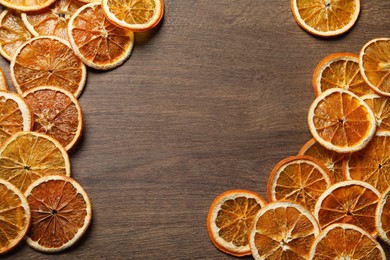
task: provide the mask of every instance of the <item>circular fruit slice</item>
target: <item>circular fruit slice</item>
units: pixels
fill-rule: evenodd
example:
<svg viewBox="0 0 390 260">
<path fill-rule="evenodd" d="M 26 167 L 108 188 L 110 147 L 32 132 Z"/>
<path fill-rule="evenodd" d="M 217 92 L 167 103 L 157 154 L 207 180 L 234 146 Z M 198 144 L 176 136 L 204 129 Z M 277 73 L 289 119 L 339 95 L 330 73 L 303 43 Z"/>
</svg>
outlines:
<svg viewBox="0 0 390 260">
<path fill-rule="evenodd" d="M 82 93 L 86 80 L 86 70 L 85 66 L 82 62 L 75 54 L 67 42 L 60 38 L 53 36 L 39 36 L 28 41 L 20 47 L 12 58 L 10 66 L 11 78 L 14 85 L 18 93 L 23 93 L 30 89 L 40 86 L 54 86 L 62 88 L 69 91 L 77 97 Z"/>
<path fill-rule="evenodd" d="M 310 251 L 309 260 L 332 259 L 359 259 L 382 260 L 386 260 L 386 256 L 384 251 L 380 244 L 368 233 L 362 229 L 354 225 L 338 223 L 331 225 L 321 232 L 316 238 Z"/>
<path fill-rule="evenodd" d="M 378 203 L 378 205 L 375 216 L 376 216 L 376 227 L 380 238 L 389 245 L 390 245 L 390 186 L 382 195 Z"/>
<path fill-rule="evenodd" d="M 322 145 L 331 150 L 341 153 L 345 153 L 357 151 L 363 149 L 375 134 L 376 126 L 375 117 L 372 111 L 364 101 L 356 95 L 349 91 L 337 88 L 327 90 L 316 98 L 309 109 L 308 120 L 310 130 L 314 138 Z"/>
<path fill-rule="evenodd" d="M 374 92 L 367 84 L 362 77 L 359 68 L 359 56 L 352 53 L 335 53 L 324 58 L 317 66 L 314 71 L 313 76 L 312 83 L 314 91 L 317 96 L 326 90 L 332 88 L 341 88 L 352 92 L 359 96 L 372 93 Z"/>
<path fill-rule="evenodd" d="M 380 195 L 379 191 L 369 184 L 362 181 L 343 181 L 333 185 L 320 196 L 315 207 L 314 214 L 319 223 L 321 228 L 323 229 L 332 224 L 337 223 L 346 223 L 353 224 L 362 228 L 374 236 L 375 236 L 377 232 L 375 226 L 375 212 L 379 199 Z"/>
<path fill-rule="evenodd" d="M 350 30 L 357 20 L 360 12 L 360 0 L 347 0 L 343 1 L 335 0 L 291 0 L 291 4 L 292 12 L 297 23 L 305 30 L 311 34 L 318 36 L 327 37 L 338 36 Z"/>
<path fill-rule="evenodd" d="M 86 65 L 95 69 L 102 70 L 109 70 L 117 67 L 124 63 L 129 57 L 132 51 L 134 44 L 134 35 L 131 31 L 120 28 L 108 21 L 104 15 L 99 3 L 86 4 L 78 10 L 70 19 L 68 29 L 71 45 L 75 52 Z"/>
<path fill-rule="evenodd" d="M 54 0 L 0 0 L 0 4 L 4 5 L 6 7 L 20 11 L 35 11 L 40 10 L 48 6 L 54 2 L 56 1 Z"/>
<path fill-rule="evenodd" d="M 251 251 L 254 259 L 306 259 L 309 253 L 310 247 L 315 237 L 319 234 L 320 230 L 317 222 L 311 213 L 299 204 L 285 201 L 280 201 L 271 203 L 262 208 L 256 217 L 249 239 Z"/>
<path fill-rule="evenodd" d="M 251 254 L 249 246 L 248 237 L 254 219 L 259 210 L 266 205 L 265 200 L 259 195 L 253 192 L 245 190 L 231 190 L 223 193 L 214 200 L 211 206 L 208 214 L 207 223 L 208 233 L 211 241 L 218 249 L 226 253 L 236 256 L 242 256 Z"/>
<path fill-rule="evenodd" d="M 70 247 L 78 241 L 84 234 L 90 224 L 92 213 L 91 203 L 86 193 L 80 185 L 74 179 L 64 176 L 46 176 L 32 183 L 25 193 L 31 209 L 31 223 L 30 228 L 27 234 L 27 241 L 28 245 L 37 250 L 43 252 L 58 252 Z"/>
<path fill-rule="evenodd" d="M 117 25 L 135 32 L 139 32 L 148 30 L 154 27 L 159 23 L 163 16 L 164 10 L 164 4 L 163 0 L 141 0 L 137 1 L 117 0 L 102 0 L 102 6 L 105 14 L 110 21 Z"/>
<path fill-rule="evenodd" d="M 33 38 L 31 34 L 25 26 L 21 18 L 20 13 L 7 10 L 5 10 L 1 13 L 0 18 L 0 54 L 6 59 L 10 61 L 12 57 L 18 48 L 27 41 Z"/>
<path fill-rule="evenodd" d="M 71 149 L 81 135 L 83 124 L 82 110 L 78 101 L 72 94 L 65 90 L 60 89 L 56 87 L 45 86 L 32 89 L 24 93 L 23 97 L 34 115 L 34 120 L 33 131 L 34 131 L 46 134 L 58 140 L 65 148 L 67 150 Z"/>
<path fill-rule="evenodd" d="M 384 192 L 390 185 L 390 136 L 380 135 L 376 135 L 363 150 L 353 153 L 346 159 L 343 165 L 343 171 L 347 179 L 360 180 L 368 183 L 375 187 L 380 192 Z"/>
<path fill-rule="evenodd" d="M 333 184 L 333 182 L 327 169 L 321 162 L 312 157 L 306 156 L 292 156 L 281 161 L 274 167 L 269 178 L 267 187 L 268 197 L 269 201 L 286 200 L 293 201 L 302 205 L 311 212 L 314 210 L 315 203 L 320 195 L 329 187 Z"/>
<path fill-rule="evenodd" d="M 2 68 L 0 68 L 0 91 L 7 91 L 9 90 L 8 86 L 4 72 Z"/>
<path fill-rule="evenodd" d="M 59 0 L 55 2 L 49 7 L 45 9 L 40 12 L 30 12 L 22 13 L 22 19 L 26 26 L 29 30 L 34 36 L 48 36 L 46 35 L 56 36 L 69 41 L 67 30 L 68 22 L 70 18 L 84 3 L 78 1 L 72 0 Z"/>
<path fill-rule="evenodd" d="M 27 201 L 25 197 L 22 192 L 9 182 L 0 179 L 0 248 L 0 255 L 13 249 L 24 237 L 29 227 L 30 221 L 30 209 Z"/>
<path fill-rule="evenodd" d="M 304 155 L 313 157 L 317 159 L 323 163 L 327 168 L 329 172 L 331 178 L 335 182 L 344 181 L 344 176 L 342 170 L 342 163 L 344 159 L 344 154 L 339 153 L 327 149 L 316 141 L 313 137 L 312 139 L 305 143 L 302 147 L 298 153 L 298 155 Z"/>
<path fill-rule="evenodd" d="M 4 179 L 12 183 L 23 192 L 24 192 L 31 183 L 41 177 L 49 175 L 70 175 L 70 164 L 68 155 L 66 151 L 58 141 L 44 134 L 33 132 L 18 132 L 7 140 L 1 148 L 0 151 L 0 179 Z"/>
<path fill-rule="evenodd" d="M 369 85 L 371 88 L 380 94 L 390 96 L 390 38 L 378 38 L 372 40 L 365 44 L 360 53 L 360 59 L 359 64 L 361 73 L 364 79 Z"/>
<path fill-rule="evenodd" d="M 32 119 L 32 115 L 29 108 L 23 99 L 18 95 L 11 92 L 0 91 L 0 145 L 7 139 L 11 136 L 18 132 L 23 131 L 30 131 L 33 123 Z"/>
<path fill-rule="evenodd" d="M 383 96 L 374 94 L 371 94 L 361 97 L 372 110 L 375 116 L 377 128 L 376 133 L 379 134 L 383 134 L 390 135 L 390 98 L 388 97 Z"/>
</svg>

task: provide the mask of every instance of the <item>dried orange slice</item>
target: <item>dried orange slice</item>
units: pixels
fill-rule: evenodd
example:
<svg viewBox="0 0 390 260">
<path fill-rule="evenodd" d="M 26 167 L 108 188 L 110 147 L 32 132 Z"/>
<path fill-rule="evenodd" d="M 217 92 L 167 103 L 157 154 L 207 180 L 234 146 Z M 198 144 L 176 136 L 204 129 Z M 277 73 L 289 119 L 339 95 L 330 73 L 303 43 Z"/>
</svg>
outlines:
<svg viewBox="0 0 390 260">
<path fill-rule="evenodd" d="M 386 256 L 384 251 L 380 244 L 368 233 L 362 229 L 354 225 L 338 223 L 331 225 L 321 232 L 318 237 L 314 240 L 308 259 L 312 260 L 335 259 L 359 259 L 382 260 L 386 260 Z"/>
<path fill-rule="evenodd" d="M 313 88 L 316 95 L 317 96 L 326 90 L 332 88 L 340 88 L 348 90 L 359 96 L 369 94 L 374 92 L 368 85 L 362 77 L 359 68 L 359 56 L 352 53 L 335 53 L 324 58 L 317 66 L 314 71 L 312 81 Z"/>
<path fill-rule="evenodd" d="M 164 0 L 141 0 L 137 1 L 117 0 L 102 0 L 102 7 L 106 16 L 110 21 L 119 26 L 130 30 L 134 32 L 138 32 L 145 31 L 151 29 L 157 25 L 163 17 L 164 9 Z"/>
<path fill-rule="evenodd" d="M 64 176 L 53 176 L 44 177 L 32 183 L 25 193 L 31 210 L 31 223 L 26 240 L 29 246 L 39 251 L 46 252 L 56 252 L 61 251 L 75 244 L 83 235 L 87 229 L 90 223 L 92 215 L 92 209 L 90 201 L 84 189 L 74 179 Z"/>
<path fill-rule="evenodd" d="M 86 3 L 99 3 L 102 1 L 100 0 L 78 0 L 79 2 Z"/>
<path fill-rule="evenodd" d="M 362 97 L 362 98 L 372 110 L 375 116 L 377 128 L 376 133 L 379 134 L 390 134 L 390 98 L 388 97 L 383 96 L 374 94 L 370 94 Z"/>
<path fill-rule="evenodd" d="M 382 135 L 376 135 L 363 150 L 353 153 L 346 159 L 343 165 L 343 169 L 346 179 L 351 179 L 364 181 L 372 185 L 380 192 L 384 192 L 390 185 L 390 136 Z"/>
<path fill-rule="evenodd" d="M 32 115 L 28 106 L 23 99 L 23 98 L 18 95 L 11 92 L 0 91 L 0 145 L 7 139 L 11 136 L 18 132 L 23 131 L 31 131 L 33 122 L 32 119 Z"/>
<path fill-rule="evenodd" d="M 375 117 L 372 111 L 364 101 L 356 95 L 349 91 L 338 88 L 333 88 L 325 91 L 315 99 L 309 109 L 308 120 L 310 130 L 314 138 L 322 145 L 331 150 L 341 153 L 345 153 L 357 151 L 363 149 L 375 134 L 376 128 Z"/>
<path fill-rule="evenodd" d="M 353 224 L 362 228 L 375 237 L 377 233 L 375 225 L 375 211 L 379 200 L 380 194 L 378 190 L 366 182 L 353 180 L 354 181 L 345 181 L 339 182 L 333 185 L 320 196 L 316 204 L 314 214 L 319 223 L 321 228 L 323 229 L 332 224 L 337 223 L 344 223 Z"/>
<path fill-rule="evenodd" d="M 57 0 L 0 0 L 0 4 L 4 5 L 6 7 L 20 11 L 35 11 L 40 10 L 48 6 Z"/>
<path fill-rule="evenodd" d="M 344 181 L 344 176 L 342 170 L 342 165 L 344 158 L 344 154 L 338 153 L 334 151 L 329 150 L 320 144 L 313 138 L 305 143 L 302 147 L 298 153 L 298 155 L 304 155 L 313 157 L 317 159 L 323 163 L 327 168 L 329 172 L 331 178 L 335 182 Z"/>
<path fill-rule="evenodd" d="M 248 240 L 248 236 L 255 217 L 258 212 L 266 203 L 264 199 L 259 195 L 253 192 L 245 190 L 229 190 L 218 196 L 213 202 L 208 213 L 207 222 L 208 233 L 211 241 L 218 249 L 226 253 L 236 256 L 242 256 L 251 254 Z"/>
<path fill-rule="evenodd" d="M 299 26 L 311 34 L 323 37 L 331 37 L 340 35 L 350 30 L 357 21 L 360 11 L 360 0 L 347 0 L 343 1 L 335 0 L 291 0 L 291 6 L 294 17 Z"/>
<path fill-rule="evenodd" d="M 375 216 L 376 216 L 376 227 L 380 238 L 389 245 L 390 245 L 390 186 L 382 195 L 378 203 L 378 205 Z"/>
<path fill-rule="evenodd" d="M 313 157 L 305 156 L 292 156 L 281 161 L 274 167 L 269 178 L 267 187 L 268 197 L 269 201 L 286 200 L 293 201 L 302 205 L 311 212 L 314 210 L 315 203 L 320 195 L 329 187 L 333 184 L 333 182 L 327 169 L 321 162 Z"/>
<path fill-rule="evenodd" d="M 364 79 L 369 85 L 370 87 L 378 93 L 383 95 L 390 96 L 390 38 L 376 38 L 366 43 L 360 52 L 359 64 L 361 73 Z"/>
<path fill-rule="evenodd" d="M 78 101 L 72 94 L 65 90 L 56 87 L 44 86 L 31 89 L 22 95 L 34 115 L 34 120 L 33 131 L 34 131 L 46 134 L 58 140 L 65 148 L 67 150 L 71 149 L 81 135 L 83 124 L 82 110 Z"/>
<path fill-rule="evenodd" d="M 68 22 L 70 18 L 84 3 L 78 1 L 72 0 L 58 0 L 50 6 L 44 10 L 40 12 L 26 12 L 21 15 L 23 21 L 30 32 L 35 36 L 45 36 L 50 35 L 59 37 L 69 41 L 67 30 Z"/>
<path fill-rule="evenodd" d="M 66 151 L 58 141 L 44 134 L 33 132 L 18 132 L 7 140 L 1 148 L 0 151 L 0 179 L 4 179 L 10 182 L 24 192 L 31 183 L 41 177 L 49 175 L 70 175 L 70 164 L 68 155 Z"/>
<path fill-rule="evenodd" d="M 22 21 L 20 13 L 8 10 L 4 10 L 0 16 L 0 53 L 5 59 L 10 60 L 18 48 L 27 41 L 31 39 L 32 37 L 31 33 L 28 30 Z"/>
<path fill-rule="evenodd" d="M 7 181 L 0 179 L 0 255 L 13 249 L 24 237 L 29 227 L 30 223 L 30 209 L 27 201 L 25 197 L 22 192 L 13 185 Z"/>
<path fill-rule="evenodd" d="M 131 31 L 120 28 L 108 21 L 104 15 L 100 3 L 92 3 L 83 6 L 72 16 L 69 22 L 68 30 L 71 44 L 75 52 L 86 65 L 95 69 L 102 70 L 109 70 L 117 67 L 124 63 L 129 57 L 132 51 L 134 44 L 134 35 Z"/>
<path fill-rule="evenodd" d="M 75 54 L 69 45 L 69 43 L 62 39 L 54 36 L 39 36 L 28 41 L 19 48 L 11 60 L 10 69 L 12 81 L 17 92 L 21 94 L 32 88 L 40 86 L 54 86 L 62 88 L 69 91 L 77 97 L 82 93 L 86 80 L 86 67 L 82 62 Z"/>
<path fill-rule="evenodd" d="M 271 203 L 262 208 L 256 217 L 249 239 L 251 251 L 254 259 L 307 259 L 311 245 L 315 237 L 319 234 L 320 229 L 316 220 L 310 212 L 300 205 L 292 202 L 282 201 Z"/>
<path fill-rule="evenodd" d="M 0 91 L 5 91 L 9 90 L 8 86 L 4 72 L 2 68 L 0 68 Z"/>
</svg>

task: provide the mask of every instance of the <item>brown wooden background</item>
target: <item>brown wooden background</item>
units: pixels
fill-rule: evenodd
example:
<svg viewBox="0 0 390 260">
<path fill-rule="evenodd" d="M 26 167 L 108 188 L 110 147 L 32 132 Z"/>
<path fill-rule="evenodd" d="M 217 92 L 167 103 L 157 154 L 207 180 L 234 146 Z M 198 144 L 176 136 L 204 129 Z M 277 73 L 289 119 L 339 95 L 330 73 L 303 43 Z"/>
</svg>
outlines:
<svg viewBox="0 0 390 260">
<path fill-rule="evenodd" d="M 165 0 L 165 17 L 160 26 L 151 32 L 136 35 L 137 41 L 131 57 L 122 67 L 103 73 L 89 70 L 87 86 L 80 98 L 85 117 L 85 127 L 82 140 L 71 153 L 72 176 L 83 185 L 91 199 L 93 207 L 93 221 L 87 233 L 78 245 L 65 252 L 54 255 L 45 255 L 32 250 L 24 243 L 4 258 L 11 259 L 234 259 L 214 248 L 208 237 L 205 223 L 209 206 L 216 196 L 228 189 L 250 189 L 266 197 L 266 183 L 270 171 L 279 160 L 297 153 L 300 147 L 311 137 L 306 122 L 308 108 L 314 97 L 311 82 L 312 70 L 322 58 L 334 52 L 358 52 L 363 45 L 372 38 L 390 36 L 390 0 L 363 0 L 358 24 L 347 34 L 339 38 L 326 40 L 311 36 L 296 24 L 291 13 L 289 0 Z M 1 58 L 0 63 L 10 83 L 8 62 Z"/>
</svg>

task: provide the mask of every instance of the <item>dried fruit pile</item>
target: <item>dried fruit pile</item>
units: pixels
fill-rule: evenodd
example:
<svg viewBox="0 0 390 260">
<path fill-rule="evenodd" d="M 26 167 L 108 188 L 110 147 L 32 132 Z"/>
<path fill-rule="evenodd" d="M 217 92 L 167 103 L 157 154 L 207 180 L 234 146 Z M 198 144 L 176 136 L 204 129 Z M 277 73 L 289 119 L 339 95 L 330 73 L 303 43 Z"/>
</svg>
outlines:
<svg viewBox="0 0 390 260">
<path fill-rule="evenodd" d="M 87 67 L 99 70 L 111 70 L 121 65 L 130 57 L 134 44 L 134 33 L 149 30 L 156 26 L 162 18 L 164 11 L 164 0 L 142 0 L 138 1 L 116 0 L 34 0 L 25 1 L 0 0 L 5 9 L 0 16 L 0 54 L 10 62 L 10 78 L 17 93 L 11 92 L 2 69 L 0 69 L 0 236 L 0 255 L 11 250 L 25 238 L 28 245 L 39 251 L 48 253 L 61 251 L 73 245 L 80 239 L 87 229 L 91 220 L 92 210 L 90 200 L 80 184 L 70 177 L 71 171 L 70 161 L 67 151 L 73 148 L 80 137 L 83 127 L 83 114 L 78 98 L 86 85 Z"/>
<path fill-rule="evenodd" d="M 337 53 L 324 58 L 314 70 L 312 84 L 316 97 L 309 109 L 308 118 L 308 125 L 313 138 L 303 145 L 298 154 L 280 161 L 274 168 L 270 174 L 267 187 L 268 203 L 259 195 L 251 191 L 239 190 L 226 191 L 215 199 L 210 208 L 207 220 L 208 233 L 211 241 L 221 251 L 236 256 L 251 255 L 256 259 L 386 259 L 385 252 L 377 240 L 378 236 L 383 241 L 390 245 L 390 38 L 380 38 L 369 41 L 361 50 L 360 55 L 349 53 Z"/>
</svg>

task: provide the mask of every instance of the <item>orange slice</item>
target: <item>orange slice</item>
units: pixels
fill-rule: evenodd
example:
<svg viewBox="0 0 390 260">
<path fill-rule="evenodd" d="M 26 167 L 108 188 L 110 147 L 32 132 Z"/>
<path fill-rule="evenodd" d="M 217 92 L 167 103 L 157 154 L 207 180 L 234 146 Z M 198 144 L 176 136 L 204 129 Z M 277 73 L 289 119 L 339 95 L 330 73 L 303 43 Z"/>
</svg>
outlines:
<svg viewBox="0 0 390 260">
<path fill-rule="evenodd" d="M 251 250 L 254 259 L 307 259 L 311 245 L 315 237 L 319 234 L 320 230 L 317 222 L 310 212 L 300 205 L 292 202 L 284 202 L 280 201 L 268 204 L 260 210 L 255 220 L 255 223 L 249 238 Z"/>
<path fill-rule="evenodd" d="M 384 192 L 390 185 L 390 136 L 380 135 L 376 135 L 363 150 L 353 153 L 346 159 L 343 165 L 343 169 L 346 179 L 351 179 L 364 181 L 372 185 L 380 192 Z"/>
<path fill-rule="evenodd" d="M 352 53 L 335 53 L 324 58 L 317 66 L 314 71 L 312 81 L 313 88 L 316 95 L 317 96 L 326 90 L 332 88 L 341 88 L 352 92 L 359 96 L 372 93 L 373 91 L 362 78 L 359 67 L 359 56 Z"/>
<path fill-rule="evenodd" d="M 7 10 L 4 10 L 0 16 L 0 54 L 6 59 L 10 61 L 12 57 L 18 48 L 27 41 L 31 39 L 32 37 L 31 33 L 28 30 L 22 21 L 20 13 Z"/>
<path fill-rule="evenodd" d="M 375 134 L 376 126 L 375 117 L 372 111 L 364 101 L 356 95 L 349 91 L 338 88 L 333 88 L 325 91 L 314 100 L 309 110 L 308 121 L 310 130 L 314 138 L 322 145 L 331 150 L 341 153 L 345 153 L 357 151 L 363 149 Z"/>
<path fill-rule="evenodd" d="M 4 145 L 0 147 L 0 179 L 4 179 L 7 180 L 24 192 L 31 183 L 41 177 L 49 175 L 70 175 L 70 164 L 68 155 L 60 143 L 54 139 L 44 134 L 33 132 L 18 132 L 7 140 Z"/>
<path fill-rule="evenodd" d="M 382 260 L 386 260 L 386 256 L 384 251 L 380 244 L 368 233 L 362 229 L 354 225 L 338 223 L 331 225 L 320 233 L 318 237 L 316 238 L 310 251 L 309 260 L 338 259 L 359 259 Z"/>
<path fill-rule="evenodd" d="M 323 229 L 332 224 L 337 223 L 344 223 L 353 224 L 362 228 L 374 236 L 376 235 L 375 218 L 375 212 L 379 199 L 380 195 L 379 191 L 369 184 L 362 181 L 343 181 L 333 185 L 320 196 L 316 204 L 314 214 L 319 223 L 321 228 Z"/>
<path fill-rule="evenodd" d="M 223 193 L 214 200 L 210 208 L 207 219 L 207 226 L 210 239 L 215 246 L 220 250 L 226 253 L 236 256 L 242 256 L 251 254 L 248 240 L 248 236 L 255 217 L 258 212 L 266 203 L 264 199 L 259 195 L 253 192 L 245 190 L 231 190 Z"/>
<path fill-rule="evenodd" d="M 4 5 L 6 7 L 20 11 L 35 11 L 40 10 L 48 6 L 54 2 L 56 1 L 54 0 L 0 0 L 0 4 Z"/>
<path fill-rule="evenodd" d="M 131 31 L 120 28 L 108 21 L 104 15 L 100 3 L 92 3 L 83 6 L 71 17 L 68 28 L 71 45 L 75 52 L 86 65 L 95 69 L 102 70 L 109 70 L 117 67 L 123 64 L 129 57 L 132 51 L 134 44 L 134 35 Z"/>
<path fill-rule="evenodd" d="M 67 30 L 68 22 L 70 18 L 84 3 L 78 1 L 72 0 L 59 0 L 55 2 L 49 7 L 45 9 L 40 12 L 30 12 L 22 13 L 21 17 L 26 26 L 31 33 L 35 36 L 46 36 L 50 35 L 59 37 L 69 41 Z"/>
<path fill-rule="evenodd" d="M 87 229 L 90 223 L 92 215 L 92 210 L 90 201 L 86 193 L 80 185 L 74 179 L 64 176 L 46 176 L 32 183 L 25 193 L 31 209 L 31 226 L 27 234 L 27 242 L 29 246 L 39 251 L 51 253 L 61 251 L 75 244 L 83 235 Z"/>
<path fill-rule="evenodd" d="M 154 27 L 159 23 L 163 16 L 164 10 L 164 4 L 163 0 L 141 0 L 137 1 L 117 0 L 102 0 L 102 6 L 105 14 L 110 21 L 119 26 L 130 30 L 136 32 L 140 32 L 152 29 Z"/>
<path fill-rule="evenodd" d="M 8 86 L 4 72 L 2 68 L 0 68 L 0 91 L 5 91 L 9 90 Z"/>
<path fill-rule="evenodd" d="M 299 26 L 311 34 L 323 37 L 331 37 L 340 35 L 350 30 L 357 21 L 360 11 L 360 0 L 347 0 L 343 1 L 335 0 L 291 0 L 291 8 L 295 19 Z"/>
<path fill-rule="evenodd" d="M 33 122 L 32 119 L 32 115 L 28 106 L 22 98 L 18 95 L 11 92 L 0 91 L 0 145 L 7 139 L 11 136 L 18 132 L 23 131 L 31 131 Z"/>
<path fill-rule="evenodd" d="M 327 169 L 320 161 L 308 156 L 292 156 L 281 161 L 274 167 L 269 178 L 267 187 L 268 197 L 269 201 L 286 200 L 293 201 L 302 205 L 311 212 L 314 210 L 315 203 L 320 195 L 329 187 L 333 184 L 333 182 Z"/>
<path fill-rule="evenodd" d="M 69 92 L 56 87 L 44 86 L 46 87 L 37 87 L 26 92 L 23 96 L 26 102 L 34 115 L 34 122 L 33 131 L 34 131 L 46 134 L 58 140 L 65 148 L 67 150 L 71 149 L 81 135 L 83 124 L 83 119 L 81 107 L 77 99 Z"/>
<path fill-rule="evenodd" d="M 380 238 L 389 245 L 390 245 L 390 187 L 385 191 L 384 191 L 378 203 L 378 208 L 377 206 L 375 217 L 376 215 L 376 227 Z"/>
<path fill-rule="evenodd" d="M 30 209 L 27 201 L 25 197 L 22 192 L 9 182 L 0 179 L 0 255 L 13 249 L 24 237 L 29 227 L 30 221 Z"/>
<path fill-rule="evenodd" d="M 313 138 L 305 143 L 302 147 L 298 153 L 298 155 L 304 155 L 313 157 L 317 159 L 323 163 L 327 168 L 329 172 L 331 178 L 335 182 L 344 181 L 344 176 L 342 170 L 342 163 L 344 159 L 344 154 L 338 153 L 334 151 L 329 150 L 320 144 Z"/>
<path fill-rule="evenodd" d="M 18 93 L 23 93 L 30 89 L 40 86 L 54 86 L 62 88 L 69 91 L 77 97 L 82 93 L 86 80 L 86 67 L 82 62 L 75 54 L 69 45 L 69 43 L 62 39 L 54 36 L 39 36 L 28 41 L 19 48 L 11 60 L 10 69 L 12 81 Z"/>
<path fill-rule="evenodd" d="M 390 96 L 390 38 L 378 38 L 372 40 L 365 44 L 360 52 L 360 56 L 359 60 L 360 70 L 363 77 L 370 87 L 378 93 L 386 96 Z"/>
<path fill-rule="evenodd" d="M 102 1 L 100 0 L 78 0 L 79 2 L 86 3 L 99 3 Z"/>
<path fill-rule="evenodd" d="M 372 110 L 375 116 L 377 128 L 376 133 L 379 134 L 385 134 L 389 135 L 390 133 L 390 98 L 388 97 L 383 96 L 374 94 L 370 94 L 362 97 L 362 98 Z"/>
</svg>

